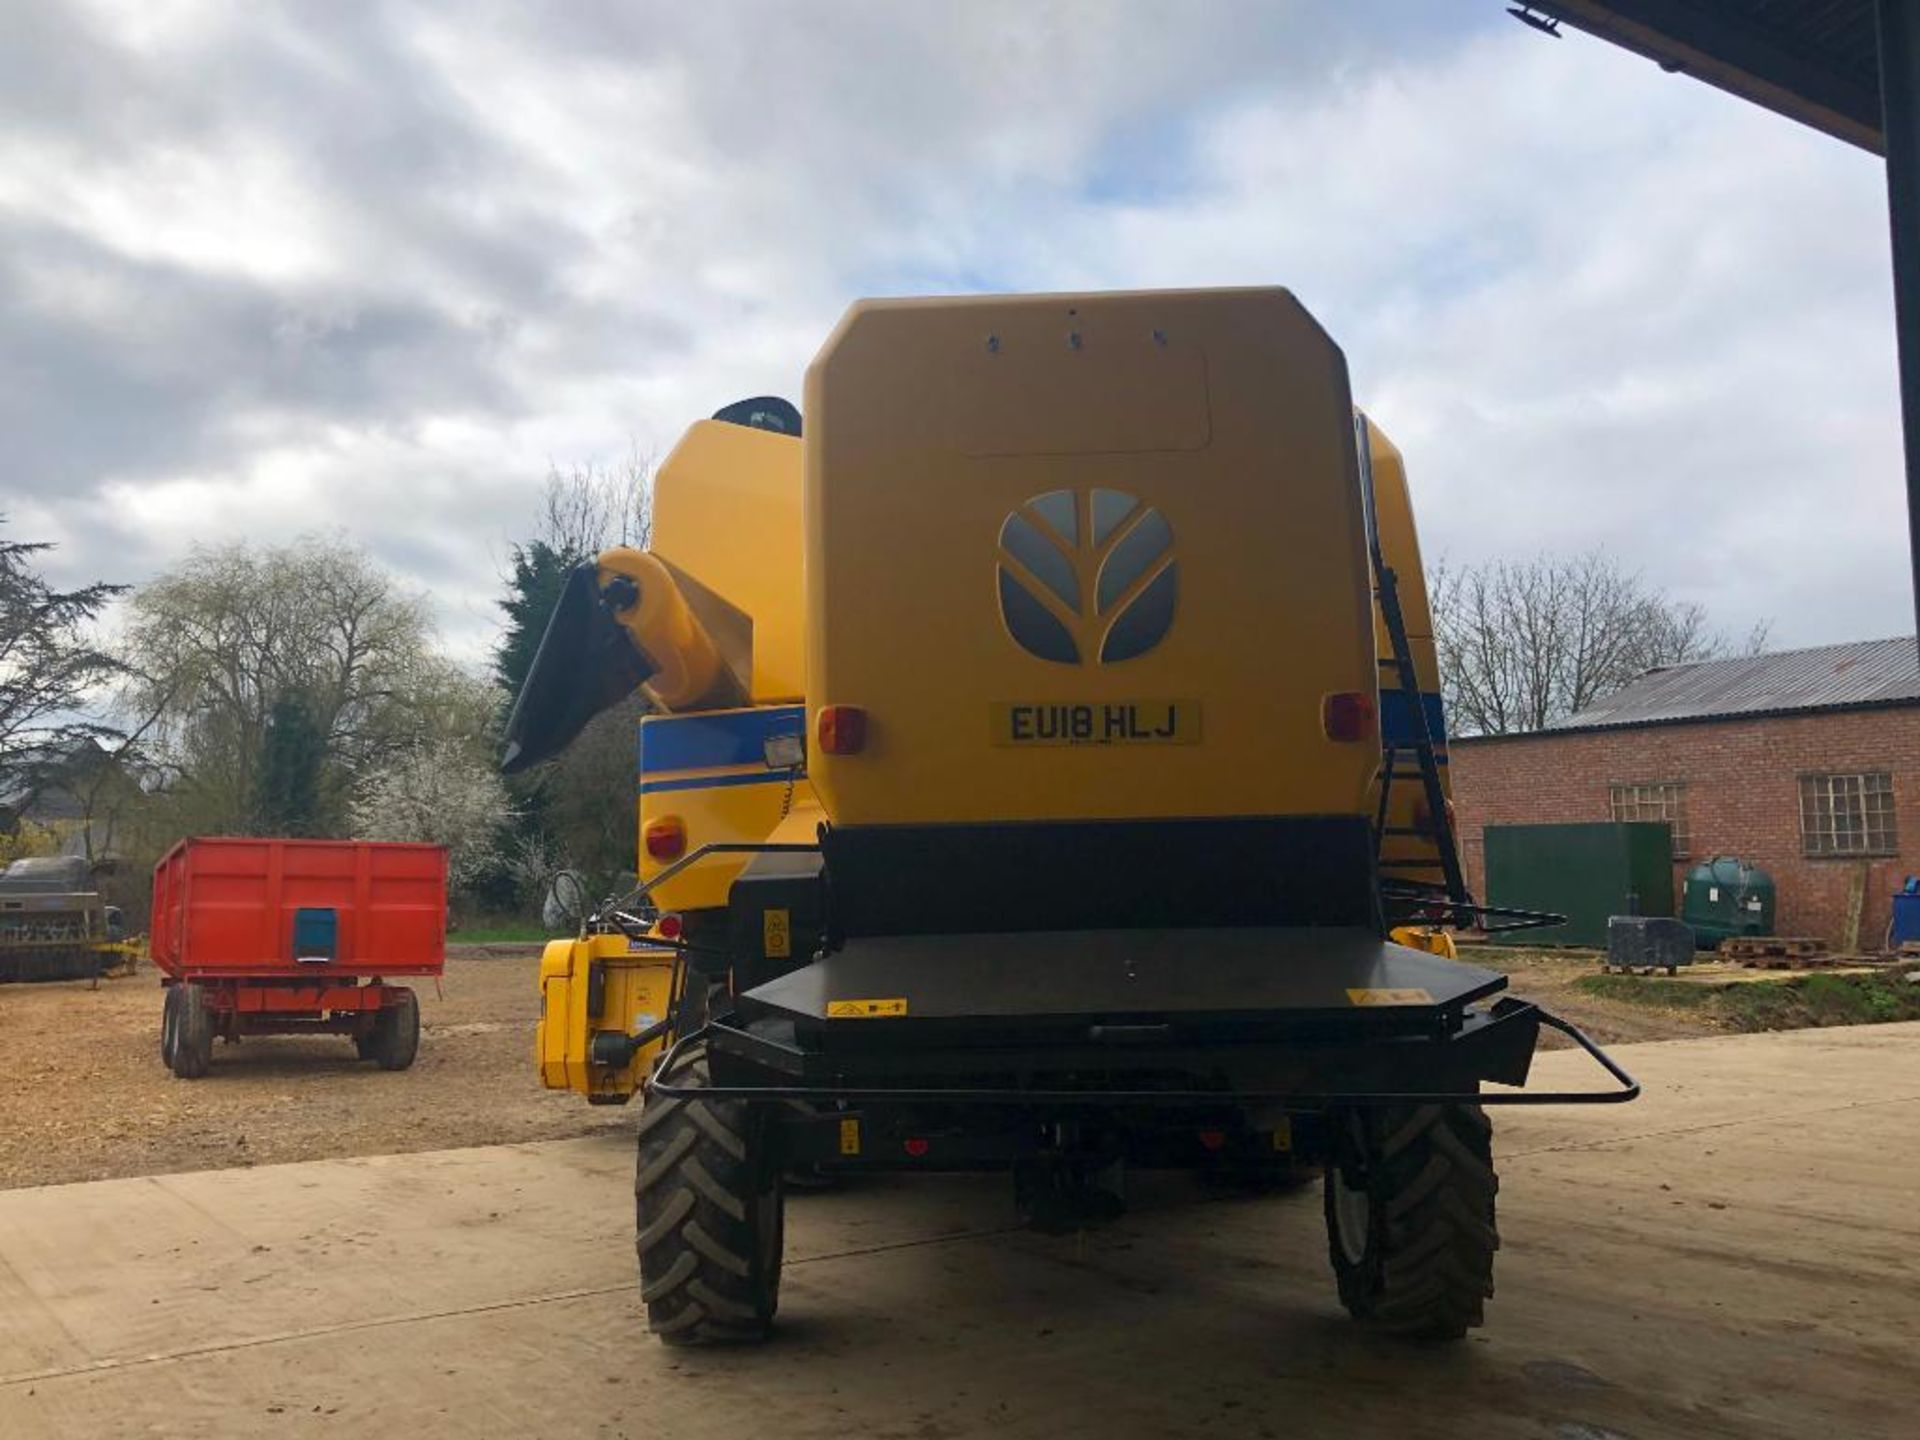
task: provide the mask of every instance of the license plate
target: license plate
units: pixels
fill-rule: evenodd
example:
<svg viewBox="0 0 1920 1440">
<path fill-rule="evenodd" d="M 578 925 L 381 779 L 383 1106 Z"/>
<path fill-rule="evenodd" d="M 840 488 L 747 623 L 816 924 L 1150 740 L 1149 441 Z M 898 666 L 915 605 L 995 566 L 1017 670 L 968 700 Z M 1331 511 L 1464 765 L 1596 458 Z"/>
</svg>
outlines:
<svg viewBox="0 0 1920 1440">
<path fill-rule="evenodd" d="M 1179 700 L 1127 700 L 1089 703 L 1068 702 L 998 703 L 991 707 L 992 742 L 999 746 L 1073 746 L 1135 744 L 1195 744 L 1200 739 L 1200 708 L 1198 702 Z"/>
</svg>

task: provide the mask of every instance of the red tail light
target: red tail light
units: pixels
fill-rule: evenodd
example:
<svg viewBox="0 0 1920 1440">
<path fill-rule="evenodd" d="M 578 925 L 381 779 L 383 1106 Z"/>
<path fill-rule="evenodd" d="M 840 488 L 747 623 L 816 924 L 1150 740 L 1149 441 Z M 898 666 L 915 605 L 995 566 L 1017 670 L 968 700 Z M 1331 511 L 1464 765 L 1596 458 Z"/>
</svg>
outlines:
<svg viewBox="0 0 1920 1440">
<path fill-rule="evenodd" d="M 682 916 L 674 911 L 659 915 L 654 927 L 657 934 L 670 941 L 680 939 L 684 933 L 684 922 Z"/>
<path fill-rule="evenodd" d="M 903 1149 L 908 1156 L 916 1159 L 925 1157 L 930 1152 L 930 1143 L 928 1139 L 921 1137 L 911 1137 L 903 1140 Z"/>
<path fill-rule="evenodd" d="M 1328 739 L 1338 742 L 1356 742 L 1372 739 L 1376 733 L 1375 723 L 1376 711 L 1373 695 L 1363 692 L 1337 692 L 1326 695 L 1323 700 L 1323 729 Z"/>
<path fill-rule="evenodd" d="M 649 858 L 663 863 L 679 858 L 686 851 L 687 839 L 685 821 L 679 816 L 666 816 L 649 821 L 644 825 L 642 835 L 644 848 Z"/>
<path fill-rule="evenodd" d="M 861 752 L 866 744 L 867 716 L 863 707 L 848 705 L 829 705 L 821 708 L 817 716 L 817 741 L 822 752 L 837 755 L 849 755 Z"/>
</svg>

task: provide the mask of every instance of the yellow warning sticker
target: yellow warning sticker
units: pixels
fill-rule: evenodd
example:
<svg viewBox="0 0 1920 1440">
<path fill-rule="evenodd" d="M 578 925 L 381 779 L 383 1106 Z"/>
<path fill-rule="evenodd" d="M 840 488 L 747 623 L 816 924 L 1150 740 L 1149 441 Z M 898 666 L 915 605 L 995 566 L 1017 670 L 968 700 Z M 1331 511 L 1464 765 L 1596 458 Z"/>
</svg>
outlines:
<svg viewBox="0 0 1920 1440">
<path fill-rule="evenodd" d="M 1272 1149 L 1277 1152 L 1290 1152 L 1292 1148 L 1292 1130 L 1290 1117 L 1283 1116 L 1278 1120 L 1272 1133 Z"/>
<path fill-rule="evenodd" d="M 1425 988 L 1349 988 L 1346 992 L 1351 1004 L 1358 1006 L 1384 1006 L 1426 1004 L 1433 1004 L 1432 995 Z"/>
<path fill-rule="evenodd" d="M 828 1001 L 827 1018 L 897 1018 L 907 1014 L 908 1003 L 905 998 L 881 998 L 877 999 L 849 999 Z"/>
<path fill-rule="evenodd" d="M 859 1118 L 842 1118 L 839 1124 L 839 1153 L 843 1156 L 858 1156 L 861 1151 L 861 1131 Z"/>
<path fill-rule="evenodd" d="M 790 959 L 792 946 L 790 912 L 787 908 L 769 908 L 763 912 L 763 953 L 766 958 Z"/>
</svg>

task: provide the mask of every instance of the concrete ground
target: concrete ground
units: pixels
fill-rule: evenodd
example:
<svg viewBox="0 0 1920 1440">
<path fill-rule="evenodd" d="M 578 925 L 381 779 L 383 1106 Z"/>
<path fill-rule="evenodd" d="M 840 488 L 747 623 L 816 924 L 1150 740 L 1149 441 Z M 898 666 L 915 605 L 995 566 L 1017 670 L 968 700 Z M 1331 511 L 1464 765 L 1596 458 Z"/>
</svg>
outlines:
<svg viewBox="0 0 1920 1440">
<path fill-rule="evenodd" d="M 1920 1024 L 1651 1043 L 1621 1052 L 1650 1089 L 1635 1106 L 1499 1111 L 1503 1249 L 1489 1325 L 1460 1347 L 1416 1348 L 1374 1339 L 1339 1314 L 1326 1270 L 1317 1195 L 1202 1203 L 1171 1177 L 1148 1184 L 1129 1218 L 1093 1236 L 1052 1239 L 1010 1230 L 1002 1187 L 973 1178 L 878 1182 L 791 1200 L 781 1338 L 756 1351 L 666 1351 L 646 1337 L 631 1276 L 629 1146 L 617 1136 L 97 1182 L 0 1193 L 0 1436 L 651 1436 L 946 1440 L 950 1437 L 1544 1437 L 1548 1440 L 1747 1436 L 1864 1440 L 1913 1434 L 1920 1403 Z M 1544 1056 L 1541 1082 L 1580 1079 L 1579 1056 Z"/>
</svg>

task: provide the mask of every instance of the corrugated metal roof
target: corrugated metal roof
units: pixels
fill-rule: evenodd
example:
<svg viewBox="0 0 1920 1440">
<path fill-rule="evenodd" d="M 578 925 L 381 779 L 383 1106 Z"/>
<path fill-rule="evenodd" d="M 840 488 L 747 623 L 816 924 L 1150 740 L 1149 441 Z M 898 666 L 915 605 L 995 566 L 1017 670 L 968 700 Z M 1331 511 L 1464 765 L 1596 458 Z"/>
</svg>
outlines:
<svg viewBox="0 0 1920 1440">
<path fill-rule="evenodd" d="M 1577 730 L 1811 710 L 1920 703 L 1920 650 L 1913 635 L 1894 639 L 1811 648 L 1751 657 L 1690 663 L 1655 670 L 1598 703 L 1549 727 L 1554 731 Z"/>
</svg>

